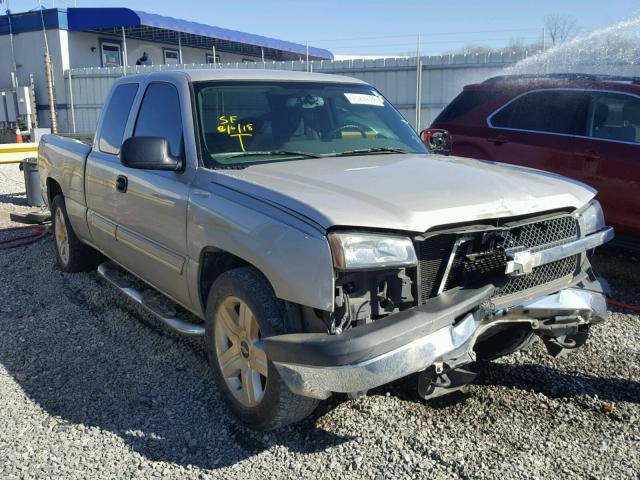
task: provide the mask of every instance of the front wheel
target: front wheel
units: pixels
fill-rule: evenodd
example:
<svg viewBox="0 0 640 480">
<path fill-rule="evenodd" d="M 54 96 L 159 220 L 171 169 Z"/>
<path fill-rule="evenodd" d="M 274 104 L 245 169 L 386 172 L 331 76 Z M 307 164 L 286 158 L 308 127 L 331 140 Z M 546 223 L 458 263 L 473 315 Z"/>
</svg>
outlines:
<svg viewBox="0 0 640 480">
<path fill-rule="evenodd" d="M 225 272 L 218 277 L 211 288 L 208 299 L 206 317 L 206 345 L 216 384 L 229 407 L 242 422 L 257 430 L 271 430 L 303 419 L 316 408 L 319 401 L 297 395 L 290 391 L 262 347 L 262 336 L 285 333 L 291 329 L 286 323 L 282 302 L 276 298 L 268 281 L 256 270 L 250 267 L 243 267 Z"/>
</svg>

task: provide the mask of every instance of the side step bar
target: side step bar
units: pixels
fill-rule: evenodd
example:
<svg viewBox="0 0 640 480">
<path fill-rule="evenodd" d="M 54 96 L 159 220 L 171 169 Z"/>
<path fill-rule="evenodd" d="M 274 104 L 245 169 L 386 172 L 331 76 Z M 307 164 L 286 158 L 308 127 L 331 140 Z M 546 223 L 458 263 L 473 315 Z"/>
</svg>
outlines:
<svg viewBox="0 0 640 480">
<path fill-rule="evenodd" d="M 126 284 L 114 275 L 114 270 L 121 270 L 121 268 L 111 261 L 108 261 L 99 265 L 97 270 L 98 274 L 122 292 L 128 297 L 139 304 L 159 319 L 166 325 L 179 333 L 194 336 L 202 336 L 206 333 L 204 326 L 187 322 L 179 318 L 167 316 L 145 300 L 143 294 L 139 291 Z"/>
</svg>

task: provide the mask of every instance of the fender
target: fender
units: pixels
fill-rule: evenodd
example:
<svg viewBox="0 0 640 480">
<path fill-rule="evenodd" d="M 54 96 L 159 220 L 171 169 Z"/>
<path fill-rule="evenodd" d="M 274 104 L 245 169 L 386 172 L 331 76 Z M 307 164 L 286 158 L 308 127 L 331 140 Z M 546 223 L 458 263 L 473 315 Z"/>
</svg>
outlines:
<svg viewBox="0 0 640 480">
<path fill-rule="evenodd" d="M 198 297 L 198 263 L 203 249 L 212 247 L 234 255 L 259 269 L 270 282 L 278 298 L 325 311 L 333 311 L 334 276 L 332 255 L 323 229 L 312 221 L 287 209 L 218 184 L 215 180 L 217 172 L 199 168 L 198 177 L 191 191 L 187 222 L 188 265 L 190 293 L 195 305 Z"/>
</svg>

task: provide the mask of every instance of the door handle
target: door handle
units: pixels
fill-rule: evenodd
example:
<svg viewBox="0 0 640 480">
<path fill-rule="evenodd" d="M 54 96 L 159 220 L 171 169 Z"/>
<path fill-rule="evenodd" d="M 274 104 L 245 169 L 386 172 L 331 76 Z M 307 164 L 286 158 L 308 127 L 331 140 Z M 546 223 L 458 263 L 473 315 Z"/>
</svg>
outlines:
<svg viewBox="0 0 640 480">
<path fill-rule="evenodd" d="M 116 190 L 120 192 L 124 193 L 127 191 L 128 181 L 127 177 L 123 175 L 119 175 L 116 180 Z"/>
<path fill-rule="evenodd" d="M 202 198 L 206 198 L 210 197 L 210 193 L 206 191 L 202 190 L 194 189 L 192 191 L 193 196 L 202 197 Z"/>
<path fill-rule="evenodd" d="M 498 135 L 500 136 L 487 138 L 487 141 L 495 144 L 498 145 L 504 144 L 508 142 L 507 138 L 501 135 Z"/>
</svg>

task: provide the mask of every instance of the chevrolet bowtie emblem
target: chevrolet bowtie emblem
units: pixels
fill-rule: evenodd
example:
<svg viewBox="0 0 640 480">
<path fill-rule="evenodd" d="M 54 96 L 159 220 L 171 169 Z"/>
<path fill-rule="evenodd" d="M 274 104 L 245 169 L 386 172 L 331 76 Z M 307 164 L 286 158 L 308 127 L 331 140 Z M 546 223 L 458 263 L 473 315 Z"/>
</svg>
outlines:
<svg viewBox="0 0 640 480">
<path fill-rule="evenodd" d="M 506 266 L 505 274 L 514 276 L 523 275 L 531 273 L 534 267 L 537 266 L 537 262 L 538 258 L 529 250 L 525 250 L 521 251 L 509 251 L 505 252 L 508 260 Z"/>
</svg>

